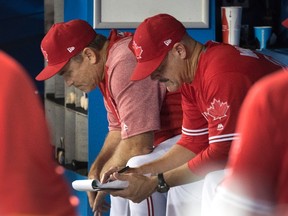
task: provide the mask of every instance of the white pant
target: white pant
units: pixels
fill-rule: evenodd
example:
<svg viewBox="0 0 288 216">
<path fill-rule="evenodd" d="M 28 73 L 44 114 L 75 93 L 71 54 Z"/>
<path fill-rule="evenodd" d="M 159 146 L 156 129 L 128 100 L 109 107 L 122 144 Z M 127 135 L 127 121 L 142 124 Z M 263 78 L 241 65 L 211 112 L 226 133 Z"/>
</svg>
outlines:
<svg viewBox="0 0 288 216">
<path fill-rule="evenodd" d="M 211 209 L 213 200 L 216 193 L 216 190 L 218 186 L 224 178 L 224 177 L 226 170 L 218 170 L 220 171 L 215 171 L 208 174 L 206 176 L 204 180 L 203 190 L 202 195 L 202 206 L 201 215 L 204 216 L 213 216 L 214 214 L 212 210 Z"/>
<path fill-rule="evenodd" d="M 214 212 L 210 212 L 213 199 L 215 195 L 217 187 L 224 178 L 224 170 L 218 170 L 220 171 L 215 171 L 207 174 L 204 180 L 199 181 L 188 184 L 175 187 L 170 189 L 168 193 L 167 204 L 166 216 L 212 216 Z"/>
<path fill-rule="evenodd" d="M 131 201 L 123 198 L 110 196 L 111 203 L 110 216 L 166 216 L 166 205 L 167 193 L 162 193 L 154 192 L 150 197 L 143 201 L 139 203 L 134 203 Z M 127 162 L 127 166 L 133 167 L 137 167 L 143 164 L 150 162 L 159 158 L 163 155 L 180 139 L 180 134 L 163 142 L 155 148 L 153 152 L 149 154 L 144 155 L 136 156 L 132 158 Z"/>
<path fill-rule="evenodd" d="M 174 187 L 169 190 L 168 194 L 166 215 L 169 216 L 200 216 L 201 214 L 201 202 L 202 196 L 203 180 L 195 182 L 192 183 Z"/>
</svg>

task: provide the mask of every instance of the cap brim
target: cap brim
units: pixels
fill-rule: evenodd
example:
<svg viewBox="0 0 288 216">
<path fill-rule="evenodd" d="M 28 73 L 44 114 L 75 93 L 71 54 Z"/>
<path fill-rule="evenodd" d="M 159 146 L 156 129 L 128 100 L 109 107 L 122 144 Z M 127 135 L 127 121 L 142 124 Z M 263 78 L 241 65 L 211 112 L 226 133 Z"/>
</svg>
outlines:
<svg viewBox="0 0 288 216">
<path fill-rule="evenodd" d="M 142 62 L 138 62 L 130 79 L 133 81 L 141 80 L 144 79 L 152 74 L 160 65 L 165 57 L 166 57 L 167 53 L 165 52 L 164 54 L 160 56 L 149 61 Z"/>
<path fill-rule="evenodd" d="M 288 28 L 288 18 L 286 19 L 282 22 L 282 24 L 283 26 L 287 28 Z"/>
<path fill-rule="evenodd" d="M 56 65 L 50 65 L 50 66 L 48 65 L 37 75 L 35 79 L 39 81 L 47 80 L 48 79 L 55 75 L 66 65 L 69 60 L 64 62 L 63 62 Z"/>
</svg>

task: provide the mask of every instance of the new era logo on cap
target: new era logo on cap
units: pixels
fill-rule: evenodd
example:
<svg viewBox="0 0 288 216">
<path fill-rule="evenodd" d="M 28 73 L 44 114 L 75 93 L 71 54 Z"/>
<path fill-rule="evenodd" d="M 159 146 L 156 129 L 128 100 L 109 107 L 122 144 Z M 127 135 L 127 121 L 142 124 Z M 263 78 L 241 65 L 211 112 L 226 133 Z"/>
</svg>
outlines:
<svg viewBox="0 0 288 216">
<path fill-rule="evenodd" d="M 75 47 L 73 45 L 72 47 L 68 47 L 67 49 L 71 54 L 75 49 Z"/>
<path fill-rule="evenodd" d="M 170 46 L 168 45 L 171 44 L 172 40 L 170 39 L 166 40 L 165 39 L 164 43 L 166 46 Z"/>
</svg>

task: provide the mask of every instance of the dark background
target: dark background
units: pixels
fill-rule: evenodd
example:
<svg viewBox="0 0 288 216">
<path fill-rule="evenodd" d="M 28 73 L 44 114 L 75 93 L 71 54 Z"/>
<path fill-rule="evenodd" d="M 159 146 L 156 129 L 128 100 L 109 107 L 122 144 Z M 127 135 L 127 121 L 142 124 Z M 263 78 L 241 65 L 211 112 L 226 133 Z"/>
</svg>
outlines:
<svg viewBox="0 0 288 216">
<path fill-rule="evenodd" d="M 280 23 L 286 18 L 288 18 L 288 0 L 216 0 L 216 41 L 222 41 L 221 22 L 221 6 L 242 6 L 242 26 L 245 25 L 248 27 L 248 31 L 246 35 L 243 35 L 244 31 L 241 31 L 241 37 L 240 46 L 254 49 L 257 45 L 254 37 L 253 26 L 272 26 L 273 36 L 273 41 L 271 40 L 273 43 L 268 46 L 268 48 L 279 48 L 288 47 L 288 30 L 283 27 Z"/>
<path fill-rule="evenodd" d="M 40 46 L 41 41 L 44 35 L 44 0 L 0 0 L 0 49 L 6 52 L 12 56 L 22 64 L 34 81 L 36 85 L 41 96 L 43 95 L 44 87 L 44 82 L 35 81 L 35 76 L 43 69 L 44 65 L 44 61 L 41 53 Z"/>
</svg>

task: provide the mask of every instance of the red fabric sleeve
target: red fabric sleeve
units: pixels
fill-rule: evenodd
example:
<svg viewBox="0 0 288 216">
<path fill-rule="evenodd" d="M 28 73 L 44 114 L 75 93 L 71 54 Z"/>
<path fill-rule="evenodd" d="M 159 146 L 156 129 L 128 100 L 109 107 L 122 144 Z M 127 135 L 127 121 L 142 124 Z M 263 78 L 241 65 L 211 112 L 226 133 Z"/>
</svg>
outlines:
<svg viewBox="0 0 288 216">
<path fill-rule="evenodd" d="M 184 116 L 182 132 L 184 134 L 179 143 L 180 144 L 187 147 L 198 155 L 188 163 L 189 169 L 199 175 L 205 175 L 209 172 L 225 168 L 232 140 L 239 138 L 235 131 L 236 121 L 243 100 L 252 83 L 243 75 L 235 73 L 224 73 L 214 76 L 205 82 L 208 87 L 205 95 L 207 99 L 204 100 L 195 104 L 191 100 L 187 102 L 188 99 L 183 98 L 183 104 L 186 100 L 187 104 L 183 106 Z M 218 116 L 216 114 L 212 115 L 210 109 L 217 109 L 215 105 L 222 106 L 226 106 L 225 113 Z M 186 127 L 190 128 L 194 128 L 193 132 L 188 133 Z M 220 124 L 223 128 L 219 129 Z"/>
</svg>

